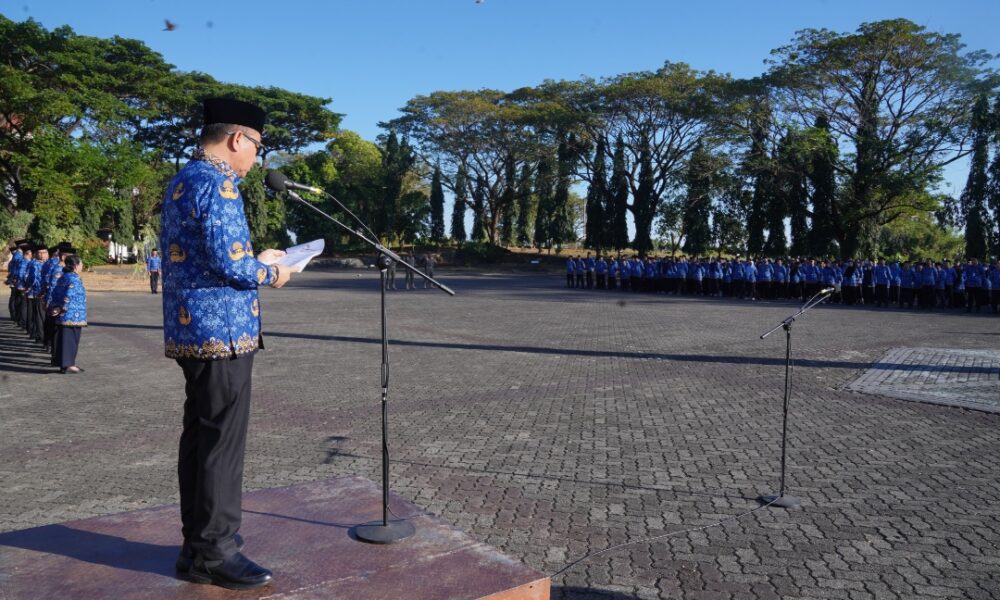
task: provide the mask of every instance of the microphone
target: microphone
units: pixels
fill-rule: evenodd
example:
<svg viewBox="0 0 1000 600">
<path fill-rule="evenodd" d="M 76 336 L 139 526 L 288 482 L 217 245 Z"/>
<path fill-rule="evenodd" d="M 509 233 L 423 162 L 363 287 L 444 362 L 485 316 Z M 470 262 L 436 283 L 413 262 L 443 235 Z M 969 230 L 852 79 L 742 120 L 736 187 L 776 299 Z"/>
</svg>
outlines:
<svg viewBox="0 0 1000 600">
<path fill-rule="evenodd" d="M 823 294 L 832 293 L 836 290 L 835 289 L 834 287 L 828 287 L 823 289 L 818 293 Z"/>
<path fill-rule="evenodd" d="M 291 181 L 282 172 L 275 170 L 270 170 L 265 177 L 265 185 L 270 189 L 277 192 L 283 192 L 291 189 L 304 191 L 319 194 L 324 193 L 320 189 Z"/>
</svg>

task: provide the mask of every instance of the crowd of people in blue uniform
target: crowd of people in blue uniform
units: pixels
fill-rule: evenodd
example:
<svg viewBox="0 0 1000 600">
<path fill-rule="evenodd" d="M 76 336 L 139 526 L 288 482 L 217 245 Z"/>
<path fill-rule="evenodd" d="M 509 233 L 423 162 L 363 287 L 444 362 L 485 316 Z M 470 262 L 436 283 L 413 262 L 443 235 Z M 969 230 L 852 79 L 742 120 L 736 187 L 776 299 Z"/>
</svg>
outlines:
<svg viewBox="0 0 1000 600">
<path fill-rule="evenodd" d="M 76 363 L 81 331 L 87 325 L 86 294 L 80 274 L 83 268 L 82 261 L 67 241 L 52 248 L 25 240 L 16 240 L 11 247 L 12 255 L 7 267 L 6 285 L 10 288 L 8 307 L 11 320 L 24 330 L 29 338 L 40 345 L 43 350 L 51 354 L 51 364 L 62 373 L 78 373 L 83 371 Z"/>
<path fill-rule="evenodd" d="M 804 301 L 824 289 L 834 288 L 829 301 L 849 305 L 926 309 L 961 309 L 978 312 L 987 307 L 996 315 L 1000 310 L 1000 258 L 991 264 L 982 264 L 975 258 L 953 264 L 948 260 L 898 261 L 888 262 L 884 259 L 843 260 L 789 259 L 712 258 L 688 257 L 639 258 L 591 256 L 569 257 L 566 262 L 566 285 L 570 288 L 709 296 L 755 300 L 779 300 Z"/>
</svg>

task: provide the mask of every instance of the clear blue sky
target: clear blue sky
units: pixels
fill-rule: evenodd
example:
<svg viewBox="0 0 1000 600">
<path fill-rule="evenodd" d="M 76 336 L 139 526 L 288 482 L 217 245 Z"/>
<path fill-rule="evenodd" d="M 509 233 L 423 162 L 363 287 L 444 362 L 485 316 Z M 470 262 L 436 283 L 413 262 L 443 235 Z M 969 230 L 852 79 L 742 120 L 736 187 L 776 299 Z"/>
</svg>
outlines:
<svg viewBox="0 0 1000 600">
<path fill-rule="evenodd" d="M 668 60 L 743 77 L 761 73 L 770 50 L 790 41 L 796 30 L 810 27 L 853 32 L 861 22 L 903 17 L 936 31 L 961 34 L 968 48 L 1000 53 L 1000 0 L 757 0 L 642 0 L 482 0 L 346 0 L 265 2 L 257 0 L 176 0 L 0 0 L 0 13 L 17 21 L 32 17 L 48 28 L 69 24 L 77 33 L 105 37 L 116 35 L 140 39 L 180 70 L 205 72 L 220 80 L 240 84 L 273 86 L 332 99 L 331 109 L 346 115 L 342 125 L 371 140 L 380 133 L 376 123 L 393 118 L 410 97 L 439 90 L 493 88 L 507 90 L 552 79 L 572 79 L 585 75 L 599 78 L 625 72 L 654 69 Z M 964 186 L 964 174 L 953 168 L 948 177 L 953 185 Z M 165 18 L 177 23 L 176 31 L 162 31 Z"/>
</svg>

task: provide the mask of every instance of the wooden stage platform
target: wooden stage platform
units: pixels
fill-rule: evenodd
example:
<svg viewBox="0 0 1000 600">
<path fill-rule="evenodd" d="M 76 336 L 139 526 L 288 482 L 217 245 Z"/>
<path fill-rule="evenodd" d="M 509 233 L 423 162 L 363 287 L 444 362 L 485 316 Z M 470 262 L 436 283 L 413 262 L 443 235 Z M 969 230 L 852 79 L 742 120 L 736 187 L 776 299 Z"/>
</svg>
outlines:
<svg viewBox="0 0 1000 600">
<path fill-rule="evenodd" d="M 247 598 L 384 600 L 549 600 L 549 578 L 467 535 L 398 496 L 390 495 L 390 508 L 416 526 L 416 535 L 392 545 L 375 545 L 357 541 L 351 534 L 352 526 L 381 518 L 381 487 L 360 477 L 342 477 L 309 484 L 244 493 L 242 534 L 246 542 L 245 554 L 274 571 L 274 583 L 258 590 L 238 592 L 186 582 L 175 574 L 173 565 L 179 550 L 180 523 L 178 506 L 172 505 L 75 521 L 0 534 L 0 599 L 11 600 L 47 598 L 72 599 Z"/>
</svg>

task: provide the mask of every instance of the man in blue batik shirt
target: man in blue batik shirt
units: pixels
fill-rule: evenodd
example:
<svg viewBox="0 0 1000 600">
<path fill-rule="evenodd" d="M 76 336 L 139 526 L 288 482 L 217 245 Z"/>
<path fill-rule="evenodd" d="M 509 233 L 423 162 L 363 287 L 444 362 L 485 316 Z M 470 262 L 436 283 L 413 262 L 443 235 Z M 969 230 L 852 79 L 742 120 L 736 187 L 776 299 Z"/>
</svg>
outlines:
<svg viewBox="0 0 1000 600">
<path fill-rule="evenodd" d="M 269 264 L 284 253 L 268 249 L 255 258 L 238 185 L 254 165 L 261 149 L 265 114 L 259 107 L 233 99 L 206 99 L 200 149 L 169 184 L 162 203 L 160 245 L 168 254 L 163 266 L 163 304 L 165 355 L 180 364 L 187 384 L 178 467 L 183 543 L 175 568 L 194 582 L 244 589 L 268 585 L 272 573 L 240 554 L 241 494 L 246 430 L 248 421 L 253 360 L 261 344 L 258 286 L 283 287 L 291 273 L 283 265 Z"/>
</svg>

